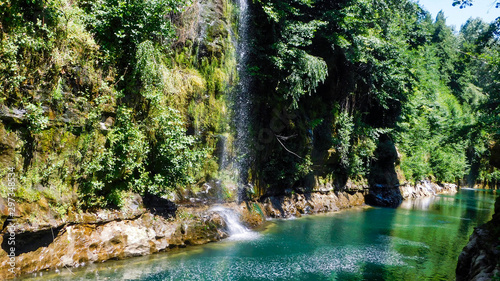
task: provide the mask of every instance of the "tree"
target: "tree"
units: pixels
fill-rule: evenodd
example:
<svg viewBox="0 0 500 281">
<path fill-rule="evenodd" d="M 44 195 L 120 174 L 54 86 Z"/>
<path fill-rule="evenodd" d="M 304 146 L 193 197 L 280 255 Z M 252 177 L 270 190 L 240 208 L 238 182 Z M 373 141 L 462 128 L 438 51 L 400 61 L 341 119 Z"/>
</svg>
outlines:
<svg viewBox="0 0 500 281">
<path fill-rule="evenodd" d="M 458 6 L 457 5 L 462 9 L 467 7 L 468 6 L 472 6 L 474 1 L 475 0 L 454 0 L 452 5 L 454 6 Z M 499 8 L 500 6 L 500 1 L 497 0 L 492 3 L 496 3 L 496 8 Z"/>
</svg>

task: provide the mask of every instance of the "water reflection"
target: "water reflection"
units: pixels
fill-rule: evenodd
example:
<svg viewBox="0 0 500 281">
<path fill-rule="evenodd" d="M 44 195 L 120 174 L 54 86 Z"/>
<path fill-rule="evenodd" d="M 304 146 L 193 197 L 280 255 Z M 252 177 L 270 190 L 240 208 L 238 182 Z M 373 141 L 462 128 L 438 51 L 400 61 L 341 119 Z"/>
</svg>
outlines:
<svg viewBox="0 0 500 281">
<path fill-rule="evenodd" d="M 151 281 L 168 280 L 453 280 L 457 258 L 474 227 L 491 219 L 495 197 L 493 193 L 464 190 L 453 196 L 448 195 L 407 201 L 398 209 L 371 208 L 357 209 L 326 215 L 309 216 L 287 221 L 275 220 L 256 240 L 242 241 L 227 241 L 146 257 L 115 262 L 108 262 L 76 271 L 72 274 L 62 269 L 60 274 L 45 275 L 31 280 L 147 280 Z"/>
<path fill-rule="evenodd" d="M 428 210 L 432 203 L 433 203 L 437 200 L 439 200 L 439 198 L 435 197 L 423 197 L 425 198 L 420 198 L 404 200 L 402 204 L 401 203 L 400 208 L 404 209 L 413 210 L 417 209 L 422 210 Z"/>
</svg>

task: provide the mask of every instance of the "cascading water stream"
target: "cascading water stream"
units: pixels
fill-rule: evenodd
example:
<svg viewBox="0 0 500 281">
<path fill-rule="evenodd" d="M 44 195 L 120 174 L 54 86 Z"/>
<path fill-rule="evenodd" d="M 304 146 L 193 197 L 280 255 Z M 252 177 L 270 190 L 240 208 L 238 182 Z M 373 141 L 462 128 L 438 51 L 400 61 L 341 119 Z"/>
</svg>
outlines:
<svg viewBox="0 0 500 281">
<path fill-rule="evenodd" d="M 229 235 L 229 239 L 234 240 L 247 240 L 256 238 L 258 235 L 257 233 L 250 230 L 243 225 L 242 224 L 238 216 L 233 210 L 218 206 L 211 209 L 212 211 L 216 212 L 223 218 L 225 222 L 227 227 L 227 231 Z"/>
<path fill-rule="evenodd" d="M 240 188 L 248 184 L 248 171 L 250 159 L 250 146 L 249 142 L 250 138 L 249 134 L 250 128 L 251 89 L 250 91 L 251 77 L 248 73 L 247 68 L 250 53 L 249 34 L 250 14 L 248 0 L 239 0 L 239 22 L 237 48 L 238 69 L 239 77 L 239 84 L 233 96 L 233 108 L 234 112 L 233 121 L 236 134 L 234 143 L 236 155 L 236 159 L 235 163 L 239 178 L 238 183 Z"/>
</svg>

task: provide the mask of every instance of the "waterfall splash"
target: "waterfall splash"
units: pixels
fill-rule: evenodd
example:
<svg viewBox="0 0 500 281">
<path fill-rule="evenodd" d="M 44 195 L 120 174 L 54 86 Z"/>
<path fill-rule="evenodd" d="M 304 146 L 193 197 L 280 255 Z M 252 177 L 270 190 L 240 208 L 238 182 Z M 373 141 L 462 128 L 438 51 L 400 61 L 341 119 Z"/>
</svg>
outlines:
<svg viewBox="0 0 500 281">
<path fill-rule="evenodd" d="M 247 228 L 241 224 L 237 214 L 233 210 L 219 206 L 214 207 L 210 210 L 216 212 L 224 219 L 226 223 L 230 241 L 231 240 L 249 240 L 254 239 L 258 237 L 258 233 L 252 231 Z"/>
</svg>

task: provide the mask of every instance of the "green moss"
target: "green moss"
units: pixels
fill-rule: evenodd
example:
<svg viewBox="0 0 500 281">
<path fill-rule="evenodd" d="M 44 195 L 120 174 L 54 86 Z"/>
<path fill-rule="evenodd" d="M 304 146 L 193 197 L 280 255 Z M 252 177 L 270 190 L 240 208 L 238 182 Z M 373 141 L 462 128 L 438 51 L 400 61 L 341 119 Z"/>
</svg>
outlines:
<svg viewBox="0 0 500 281">
<path fill-rule="evenodd" d="M 40 192 L 34 188 L 32 180 L 31 182 L 29 182 L 21 180 L 21 185 L 16 188 L 15 193 L 16 198 L 29 202 L 36 202 L 41 199 Z M 36 179 L 36 177 L 31 176 L 30 179 Z"/>
</svg>

